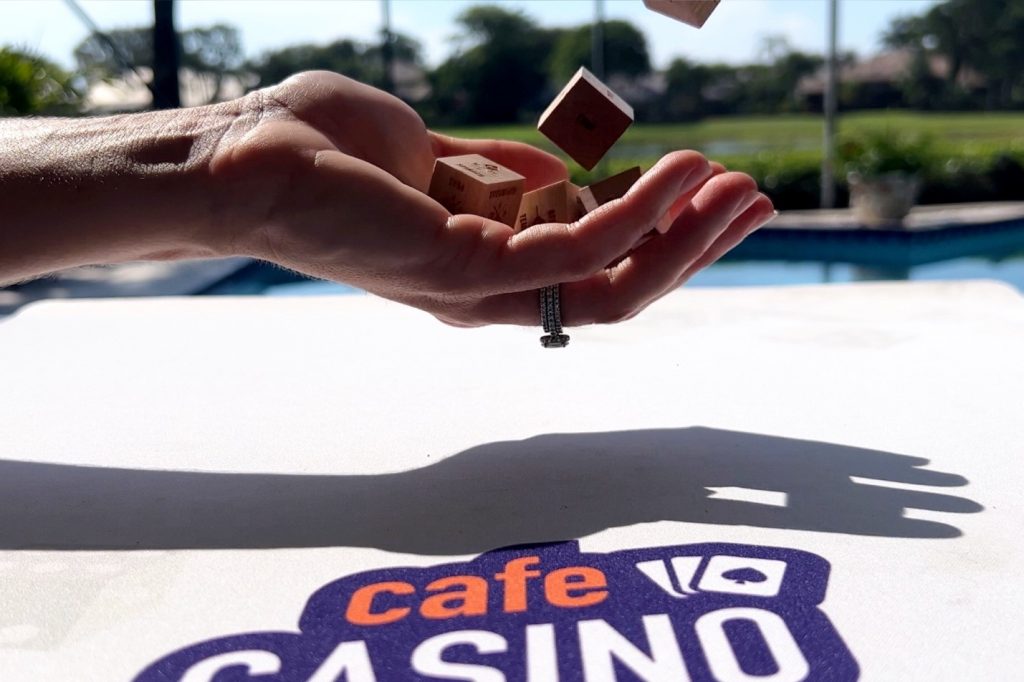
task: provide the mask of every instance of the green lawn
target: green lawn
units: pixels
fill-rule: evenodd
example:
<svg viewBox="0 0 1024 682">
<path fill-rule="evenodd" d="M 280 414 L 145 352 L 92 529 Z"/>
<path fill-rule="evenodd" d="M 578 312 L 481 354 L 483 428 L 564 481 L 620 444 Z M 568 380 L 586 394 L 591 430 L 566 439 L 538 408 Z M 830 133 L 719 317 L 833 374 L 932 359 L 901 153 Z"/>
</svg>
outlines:
<svg viewBox="0 0 1024 682">
<path fill-rule="evenodd" d="M 633 161 L 648 166 L 668 150 L 684 148 L 698 149 L 713 157 L 736 161 L 756 154 L 764 161 L 765 152 L 785 154 L 792 153 L 820 154 L 822 135 L 822 117 L 815 115 L 778 115 L 710 118 L 696 123 L 678 124 L 634 124 L 611 151 L 613 166 Z M 988 153 L 1000 149 L 1024 152 L 1024 113 L 923 113 L 904 111 L 873 111 L 845 114 L 840 117 L 839 128 L 840 135 L 870 130 L 890 130 L 896 133 L 922 133 L 932 136 L 940 149 L 959 154 Z M 473 138 L 493 138 L 518 140 L 558 152 L 531 124 L 489 127 L 453 128 L 443 131 L 449 134 Z"/>
</svg>

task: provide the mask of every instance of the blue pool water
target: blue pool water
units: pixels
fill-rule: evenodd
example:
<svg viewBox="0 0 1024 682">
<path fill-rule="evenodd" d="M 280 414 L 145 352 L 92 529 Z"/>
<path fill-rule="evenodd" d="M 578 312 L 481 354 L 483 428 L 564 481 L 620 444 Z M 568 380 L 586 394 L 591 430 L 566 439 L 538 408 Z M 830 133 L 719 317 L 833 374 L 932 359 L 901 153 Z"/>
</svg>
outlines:
<svg viewBox="0 0 1024 682">
<path fill-rule="evenodd" d="M 725 261 L 715 264 L 696 275 L 687 286 L 727 287 L 732 286 L 820 284 L 824 283 L 887 280 L 910 280 L 921 281 L 987 279 L 1006 282 L 1024 293 L 1024 254 L 1000 259 L 992 259 L 976 257 L 963 258 L 900 269 L 883 269 L 843 264 L 826 264 L 819 262 L 745 261 Z M 272 296 L 289 295 L 313 295 L 347 293 L 357 293 L 356 289 L 335 283 L 316 281 L 300 281 L 267 286 L 261 293 Z"/>
</svg>

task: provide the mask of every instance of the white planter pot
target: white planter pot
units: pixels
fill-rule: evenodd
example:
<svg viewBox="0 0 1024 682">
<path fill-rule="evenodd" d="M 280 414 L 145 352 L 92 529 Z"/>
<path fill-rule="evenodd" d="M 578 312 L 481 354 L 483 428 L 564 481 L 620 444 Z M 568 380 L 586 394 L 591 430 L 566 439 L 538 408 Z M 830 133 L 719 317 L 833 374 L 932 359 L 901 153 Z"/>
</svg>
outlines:
<svg viewBox="0 0 1024 682">
<path fill-rule="evenodd" d="M 875 227 L 901 225 L 904 219 L 914 205 L 920 188 L 920 177 L 898 171 L 867 179 L 856 173 L 851 173 L 848 177 L 850 193 L 850 206 L 855 217 L 864 225 Z"/>
</svg>

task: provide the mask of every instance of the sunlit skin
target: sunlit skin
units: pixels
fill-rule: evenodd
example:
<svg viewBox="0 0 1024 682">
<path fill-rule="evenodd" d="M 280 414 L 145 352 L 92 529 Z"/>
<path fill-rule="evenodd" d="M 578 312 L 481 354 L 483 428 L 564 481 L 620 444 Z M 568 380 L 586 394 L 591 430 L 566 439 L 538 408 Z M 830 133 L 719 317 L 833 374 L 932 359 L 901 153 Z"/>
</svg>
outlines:
<svg viewBox="0 0 1024 682">
<path fill-rule="evenodd" d="M 526 176 L 526 191 L 567 178 L 567 167 L 556 157 L 528 145 L 505 141 L 456 139 L 429 131 L 413 109 L 387 93 L 330 72 L 307 72 L 234 101 L 208 107 L 89 119 L 10 119 L 0 121 L 0 282 L 20 281 L 72 266 L 140 260 L 251 255 L 318 278 L 342 282 L 424 310 L 447 323 L 464 327 L 496 323 L 537 325 L 537 288 L 561 283 L 563 319 L 566 326 L 626 320 L 720 257 L 773 215 L 773 206 L 747 174 L 730 172 L 690 150 L 664 156 L 625 196 L 570 224 L 542 224 L 517 234 L 511 227 L 476 216 L 451 214 L 425 194 L 436 157 L 479 153 Z M 632 249 L 654 225 L 666 231 Z"/>
</svg>

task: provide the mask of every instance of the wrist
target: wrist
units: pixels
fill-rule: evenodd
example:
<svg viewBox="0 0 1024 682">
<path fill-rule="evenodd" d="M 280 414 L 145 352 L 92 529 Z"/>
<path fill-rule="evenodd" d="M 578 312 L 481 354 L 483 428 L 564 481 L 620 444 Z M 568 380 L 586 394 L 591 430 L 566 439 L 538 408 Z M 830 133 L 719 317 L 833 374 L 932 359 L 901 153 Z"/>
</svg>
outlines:
<svg viewBox="0 0 1024 682">
<path fill-rule="evenodd" d="M 234 103 L 210 107 L 99 118 L 65 119 L 14 119 L 0 122 L 0 216 L 0 281 L 22 279 L 74 266 L 120 262 L 128 260 L 228 256 L 231 238 L 222 232 L 219 218 L 223 218 L 223 199 L 219 196 L 210 165 L 222 140 L 238 131 L 242 107 Z"/>
</svg>

